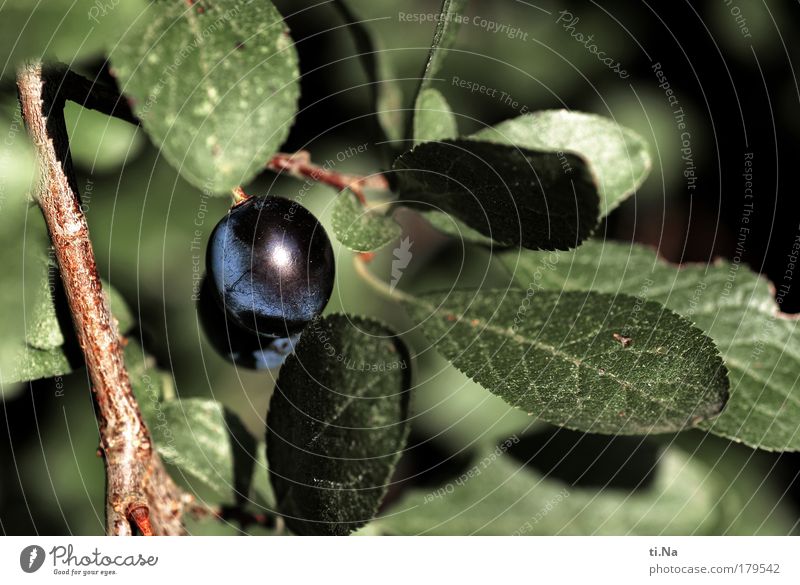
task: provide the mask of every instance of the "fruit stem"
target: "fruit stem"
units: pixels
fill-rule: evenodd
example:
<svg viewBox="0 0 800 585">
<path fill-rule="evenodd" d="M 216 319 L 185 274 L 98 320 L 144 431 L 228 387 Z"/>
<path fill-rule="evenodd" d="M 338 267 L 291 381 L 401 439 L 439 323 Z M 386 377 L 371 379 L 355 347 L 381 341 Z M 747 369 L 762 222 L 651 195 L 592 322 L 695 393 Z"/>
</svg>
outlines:
<svg viewBox="0 0 800 585">
<path fill-rule="evenodd" d="M 368 188 L 383 190 L 389 190 L 389 184 L 385 176 L 380 173 L 364 176 L 341 173 L 312 163 L 309 151 L 300 151 L 293 154 L 279 153 L 273 156 L 266 166 L 267 169 L 280 173 L 286 173 L 296 178 L 309 178 L 314 181 L 329 185 L 341 191 L 347 189 L 351 190 L 363 205 L 367 204 L 363 189 Z"/>
<path fill-rule="evenodd" d="M 241 186 L 239 186 L 232 189 L 232 193 L 234 202 L 234 206 L 242 203 L 250 199 L 250 196 L 246 194 Z"/>
</svg>

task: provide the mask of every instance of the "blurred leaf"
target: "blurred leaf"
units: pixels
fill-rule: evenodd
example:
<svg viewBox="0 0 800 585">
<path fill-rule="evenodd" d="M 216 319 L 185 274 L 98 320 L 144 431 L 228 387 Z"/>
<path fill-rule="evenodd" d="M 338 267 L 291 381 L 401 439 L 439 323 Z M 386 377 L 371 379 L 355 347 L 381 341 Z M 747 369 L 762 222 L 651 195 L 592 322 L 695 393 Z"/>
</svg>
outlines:
<svg viewBox="0 0 800 585">
<path fill-rule="evenodd" d="M 31 299 L 31 291 L 39 292 L 41 273 L 36 270 L 38 259 L 46 250 L 46 241 L 43 237 L 43 225 L 28 225 L 28 216 L 35 221 L 37 210 L 28 215 L 29 193 L 36 183 L 36 160 L 34 151 L 28 140 L 18 107 L 0 109 L 0 128 L 3 138 L 0 142 L 0 264 L 3 270 L 3 278 L 0 284 L 0 321 L 3 325 L 3 333 L 0 337 L 0 387 L 3 395 L 10 390 L 10 385 L 19 378 L 11 372 L 18 367 L 17 353 L 23 348 L 26 334 L 26 323 L 37 303 Z"/>
<path fill-rule="evenodd" d="M 550 152 L 572 152 L 585 158 L 597 178 L 602 199 L 601 216 L 607 215 L 638 188 L 647 176 L 652 165 L 647 144 L 640 136 L 608 119 L 597 115 L 565 110 L 551 110 L 526 114 L 480 131 L 469 138 L 500 144 L 511 144 L 522 148 Z M 568 159 L 562 159 L 565 172 L 571 172 Z"/>
<path fill-rule="evenodd" d="M 466 453 L 477 445 L 494 444 L 516 434 L 527 432 L 546 424 L 514 407 L 468 378 L 435 352 L 426 352 L 425 356 L 418 359 L 417 379 L 411 401 L 411 408 L 413 415 L 412 430 L 420 431 L 423 436 L 434 437 L 437 442 L 445 444 L 451 453 Z"/>
<path fill-rule="evenodd" d="M 473 244 L 488 246 L 498 246 L 498 244 L 493 240 L 467 225 L 453 216 L 448 214 L 430 210 L 417 210 L 434 228 L 443 233 L 459 240 Z"/>
<path fill-rule="evenodd" d="M 21 382 L 68 373 L 72 367 L 60 347 L 65 342 L 56 316 L 51 289 L 59 276 L 50 263 L 47 229 L 39 208 L 30 205 L 30 193 L 37 183 L 36 156 L 28 140 L 17 105 L 0 111 L 0 124 L 4 137 L 0 144 L 0 264 L 3 270 L 3 279 L 0 288 L 0 321 L 3 325 L 3 333 L 0 337 L 0 388 L 5 396 L 7 387 Z"/>
<path fill-rule="evenodd" d="M 348 25 L 348 30 L 352 36 L 357 51 L 368 80 L 372 97 L 372 106 L 383 132 L 388 140 L 393 141 L 400 140 L 402 136 L 402 94 L 389 61 L 383 52 L 381 44 L 370 32 L 365 23 L 354 14 L 345 0 L 334 0 L 334 5 Z"/>
<path fill-rule="evenodd" d="M 322 534 L 345 535 L 365 524 L 373 518 L 387 490 L 392 473 L 406 442 L 410 383 L 408 355 L 402 343 L 383 325 L 375 321 L 341 315 L 333 315 L 314 322 L 305 329 L 295 353 L 282 366 L 268 414 L 267 445 L 271 479 L 280 511 L 290 529 L 297 534 Z"/>
<path fill-rule="evenodd" d="M 70 142 L 70 152 L 75 163 L 92 171 L 107 172 L 115 170 L 141 151 L 144 141 L 138 128 L 128 123 L 83 107 L 68 101 L 64 111 Z"/>
<path fill-rule="evenodd" d="M 461 17 L 465 11 L 469 0 L 443 0 L 428 58 L 421 82 L 420 91 L 429 87 L 434 78 L 440 71 L 448 52 L 455 43 L 458 34 Z"/>
<path fill-rule="evenodd" d="M 714 534 L 718 521 L 716 485 L 708 481 L 710 470 L 677 449 L 669 449 L 661 456 L 654 480 L 649 487 L 632 490 L 575 488 L 541 475 L 502 452 L 502 446 L 493 451 L 481 453 L 468 471 L 454 482 L 430 491 L 415 490 L 389 509 L 374 525 L 384 533 L 404 535 L 426 534 L 437 535 L 656 535 Z"/>
<path fill-rule="evenodd" d="M 575 155 L 564 155 L 573 170 L 570 174 L 563 172 L 561 158 L 555 154 L 522 149 L 511 146 L 461 139 L 422 144 L 398 158 L 394 163 L 399 192 L 406 206 L 449 213 L 483 234 L 502 244 L 517 245 L 534 249 L 563 249 L 576 246 L 592 232 L 597 222 L 598 196 L 595 184 L 584 161 Z"/>
<path fill-rule="evenodd" d="M 718 483 L 720 492 L 719 500 L 720 518 L 716 533 L 731 536 L 760 536 L 764 535 L 783 536 L 797 533 L 799 527 L 796 523 L 797 514 L 790 499 L 786 497 L 782 469 L 775 465 L 776 461 L 766 453 L 754 451 L 744 446 L 733 444 L 728 440 L 704 434 L 698 437 L 699 432 L 689 432 L 677 437 L 678 445 L 691 454 L 693 460 L 697 460 L 714 471 L 714 480 Z"/>
<path fill-rule="evenodd" d="M 145 129 L 171 163 L 195 186 L 214 192 L 225 192 L 238 185 L 247 183 L 260 171 L 286 138 L 296 112 L 299 92 L 297 54 L 281 16 L 269 0 L 243 3 L 234 0 L 198 1 L 189 4 L 182 2 L 158 2 L 151 5 L 128 36 L 110 56 L 124 92 L 134 99 L 134 111 L 141 119 Z"/>
<path fill-rule="evenodd" d="M 417 100 L 414 121 L 414 146 L 421 143 L 449 139 L 455 139 L 458 135 L 457 122 L 453 113 L 443 95 L 435 89 L 427 88 L 420 93 Z"/>
<path fill-rule="evenodd" d="M 213 492 L 212 503 L 236 505 L 249 497 L 258 447 L 255 439 L 244 427 L 237 416 L 216 401 L 194 398 L 176 400 L 170 398 L 171 376 L 156 369 L 154 360 L 145 354 L 136 342 L 130 341 L 126 349 L 126 363 L 135 395 L 158 452 L 165 462 L 175 467 L 179 472 L 197 480 Z"/>
<path fill-rule="evenodd" d="M 535 285 L 556 290 L 577 290 L 590 288 L 599 292 L 635 294 L 640 299 L 660 302 L 693 322 L 714 340 L 729 371 L 731 387 L 730 399 L 721 416 L 701 425 L 714 433 L 757 448 L 772 450 L 800 450 L 800 398 L 796 379 L 800 364 L 800 332 L 797 318 L 781 313 L 773 298 L 769 282 L 748 270 L 745 266 L 719 261 L 712 265 L 695 265 L 673 266 L 659 259 L 654 251 L 638 246 L 609 242 L 589 242 L 575 252 L 552 255 L 513 251 L 503 253 L 500 258 L 523 286 Z"/>
<path fill-rule="evenodd" d="M 127 303 L 119 291 L 103 280 L 102 285 L 109 302 L 109 306 L 113 316 L 117 321 L 118 331 L 123 335 L 131 330 L 135 324 L 136 320 Z"/>
<path fill-rule="evenodd" d="M 218 497 L 215 503 L 234 504 L 249 497 L 256 455 L 258 448 L 255 440 L 244 427 L 236 416 L 218 402 L 202 399 L 190 398 L 167 402 L 162 405 L 163 422 L 157 423 L 166 425 L 170 431 L 171 440 L 156 442 L 158 451 L 165 461 L 197 479 L 213 490 Z"/>
<path fill-rule="evenodd" d="M 400 236 L 402 232 L 401 227 L 391 218 L 377 211 L 365 209 L 353 192 L 345 189 L 337 198 L 335 202 L 332 217 L 333 228 L 337 238 L 342 244 L 353 251 L 362 252 L 374 251 L 384 246 Z"/>
<path fill-rule="evenodd" d="M 25 270 L 38 275 L 40 279 L 33 294 L 28 293 L 32 307 L 28 309 L 24 326 L 16 337 L 9 334 L 6 338 L 6 359 L 13 360 L 3 370 L 0 380 L 4 384 L 24 382 L 67 374 L 83 366 L 83 360 L 72 329 L 72 321 L 68 313 L 59 318 L 56 306 L 56 295 L 63 295 L 58 268 L 47 252 L 47 244 L 37 252 L 46 254 L 29 259 Z M 130 330 L 134 323 L 134 318 L 121 294 L 104 281 L 103 288 L 108 298 L 112 314 L 117 321 L 120 334 Z M 29 211 L 33 219 L 30 223 L 34 226 L 41 225 L 40 230 L 45 231 L 44 223 L 38 208 L 33 208 Z M 70 328 L 67 335 L 63 330 L 64 326 Z M 62 297 L 66 311 L 66 299 Z"/>
<path fill-rule="evenodd" d="M 7 63 L 2 76 L 15 76 L 17 66 L 24 60 L 46 58 L 68 63 L 103 53 L 109 47 L 113 46 L 128 35 L 130 25 L 142 16 L 147 4 L 144 0 L 129 0 L 113 2 L 93 0 L 48 1 L 6 0 L 0 6 L 0 51 Z M 136 37 L 136 42 L 141 42 L 142 38 Z"/>
<path fill-rule="evenodd" d="M 426 96 L 426 90 L 430 88 L 440 70 L 450 48 L 454 45 L 460 26 L 460 17 L 466 9 L 469 0 L 443 0 L 433 39 L 428 57 L 413 104 L 413 109 L 411 113 L 411 122 L 408 127 L 408 132 L 413 132 L 414 136 L 407 137 L 416 139 L 418 124 L 416 119 L 420 111 L 425 109 L 424 100 L 431 98 Z M 420 128 L 427 127 L 428 123 L 420 121 Z"/>
<path fill-rule="evenodd" d="M 413 319 L 418 322 L 425 336 L 460 370 L 510 404 L 560 426 L 596 433 L 637 434 L 678 431 L 719 413 L 727 398 L 728 383 L 725 369 L 713 343 L 685 319 L 654 302 L 640 303 L 632 296 L 577 292 L 539 292 L 529 297 L 524 289 L 486 291 L 468 290 L 424 294 L 404 301 Z"/>
</svg>

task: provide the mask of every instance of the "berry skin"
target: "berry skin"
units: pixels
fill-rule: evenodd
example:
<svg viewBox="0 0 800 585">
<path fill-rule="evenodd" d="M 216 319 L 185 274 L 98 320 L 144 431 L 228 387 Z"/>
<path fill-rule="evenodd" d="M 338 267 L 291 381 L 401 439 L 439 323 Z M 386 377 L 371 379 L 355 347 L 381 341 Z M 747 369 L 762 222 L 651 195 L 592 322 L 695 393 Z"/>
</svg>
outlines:
<svg viewBox="0 0 800 585">
<path fill-rule="evenodd" d="M 208 243 L 206 261 L 208 275 L 220 305 L 235 323 L 258 334 L 285 338 L 302 330 L 304 326 L 323 311 L 331 296 L 335 274 L 335 264 L 330 241 L 323 227 L 311 213 L 299 204 L 280 197 L 253 197 L 233 207 L 215 227 Z"/>
<path fill-rule="evenodd" d="M 202 280 L 197 309 L 201 325 L 208 340 L 212 346 L 219 354 L 238 366 L 258 370 L 280 367 L 292 351 L 300 336 L 299 332 L 290 338 L 278 338 L 270 336 L 261 336 L 241 327 L 228 318 L 216 300 L 212 285 L 207 277 Z"/>
</svg>

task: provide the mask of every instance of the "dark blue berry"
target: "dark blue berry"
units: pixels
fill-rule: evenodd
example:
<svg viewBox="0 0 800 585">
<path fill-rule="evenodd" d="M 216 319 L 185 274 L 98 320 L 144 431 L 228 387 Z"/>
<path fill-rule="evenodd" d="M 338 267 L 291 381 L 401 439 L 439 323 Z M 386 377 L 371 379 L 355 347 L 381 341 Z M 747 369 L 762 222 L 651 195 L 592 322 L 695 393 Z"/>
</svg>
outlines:
<svg viewBox="0 0 800 585">
<path fill-rule="evenodd" d="M 213 230 L 207 248 L 207 270 L 219 303 L 235 323 L 258 334 L 285 338 L 302 330 L 304 326 L 323 311 L 332 293 L 335 273 L 333 250 L 325 230 L 314 216 L 299 204 L 280 197 L 254 197 L 233 207 Z"/>
<path fill-rule="evenodd" d="M 261 336 L 241 327 L 226 317 L 215 298 L 213 288 L 208 278 L 204 278 L 201 285 L 198 303 L 198 315 L 205 334 L 212 347 L 221 355 L 238 366 L 258 370 L 275 368 L 282 365 L 288 355 L 292 353 L 300 335 L 299 332 L 290 338 L 278 338 L 271 336 Z"/>
</svg>

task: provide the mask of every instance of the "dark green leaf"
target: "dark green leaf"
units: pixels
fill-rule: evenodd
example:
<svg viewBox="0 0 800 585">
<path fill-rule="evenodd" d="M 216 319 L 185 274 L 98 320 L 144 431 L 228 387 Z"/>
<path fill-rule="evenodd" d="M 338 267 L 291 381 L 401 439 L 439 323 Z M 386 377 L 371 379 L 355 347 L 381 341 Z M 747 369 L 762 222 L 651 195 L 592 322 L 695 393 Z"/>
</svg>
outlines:
<svg viewBox="0 0 800 585">
<path fill-rule="evenodd" d="M 460 139 L 421 144 L 397 159 L 394 166 L 397 175 L 398 189 L 405 205 L 449 213 L 498 243 L 536 249 L 564 249 L 576 246 L 591 233 L 597 222 L 599 200 L 595 184 L 584 161 L 576 155 L 564 155 L 573 172 L 565 173 L 562 168 L 562 159 L 556 154 L 531 151 L 510 146 Z"/>
<path fill-rule="evenodd" d="M 609 242 L 589 242 L 573 253 L 543 254 L 528 252 L 508 251 L 500 256 L 522 286 L 534 286 L 560 290 L 592 289 L 603 292 L 632 294 L 643 300 L 658 301 L 692 321 L 714 340 L 730 373 L 731 397 L 722 415 L 702 426 L 712 432 L 751 446 L 771 450 L 800 450 L 800 399 L 796 378 L 800 363 L 800 331 L 797 319 L 780 312 L 767 281 L 740 265 L 719 261 L 712 265 L 673 266 L 659 259 L 654 251 L 638 246 Z"/>
<path fill-rule="evenodd" d="M 305 330 L 295 352 L 282 367 L 268 413 L 267 445 L 271 479 L 280 512 L 293 533 L 347 535 L 373 518 L 386 492 L 395 465 L 405 444 L 408 432 L 409 358 L 403 344 L 384 325 L 372 320 L 335 315 L 314 322 Z"/>
<path fill-rule="evenodd" d="M 402 136 L 402 94 L 388 60 L 383 53 L 380 42 L 372 35 L 365 24 L 352 11 L 345 0 L 334 0 L 334 5 L 348 25 L 348 29 L 352 36 L 362 64 L 370 84 L 373 110 L 387 139 L 391 141 L 399 140 Z"/>
<path fill-rule="evenodd" d="M 677 449 L 668 449 L 660 458 L 655 477 L 650 485 L 633 491 L 609 489 L 601 490 L 576 488 L 544 476 L 505 454 L 502 446 L 493 451 L 483 452 L 473 461 L 474 465 L 453 482 L 428 490 L 415 490 L 389 509 L 374 525 L 378 532 L 402 535 L 430 534 L 436 535 L 590 535 L 715 534 L 720 518 L 718 506 L 719 485 L 708 478 L 714 472 Z"/>
<path fill-rule="evenodd" d="M 678 431 L 719 413 L 727 400 L 728 376 L 713 342 L 683 318 L 654 302 L 640 302 L 632 296 L 577 292 L 559 293 L 542 291 L 530 295 L 523 289 L 432 293 L 406 299 L 407 308 L 426 336 L 457 368 L 511 404 L 554 424 L 594 433 L 635 434 Z"/>
<path fill-rule="evenodd" d="M 142 120 L 145 129 L 161 149 L 165 157 L 194 185 L 213 192 L 223 192 L 250 181 L 264 166 L 287 136 L 296 111 L 299 92 L 297 54 L 281 16 L 269 0 L 242 2 L 234 0 L 197 0 L 190 5 L 184 2 L 153 2 L 111 56 L 124 93 L 133 98 L 134 111 Z"/>
<path fill-rule="evenodd" d="M 416 104 L 414 122 L 414 146 L 421 143 L 449 139 L 455 139 L 458 134 L 456 119 L 448 103 L 440 92 L 432 88 L 423 89 L 418 98 Z"/>
<path fill-rule="evenodd" d="M 401 228 L 393 219 L 375 210 L 366 210 L 351 190 L 345 190 L 338 197 L 334 205 L 332 219 L 334 231 L 338 240 L 349 249 L 359 252 L 367 252 L 376 250 L 386 245 L 401 235 Z"/>
<path fill-rule="evenodd" d="M 417 124 L 416 118 L 419 110 L 424 109 L 424 104 L 420 101 L 425 99 L 423 94 L 431 86 L 440 70 L 450 48 L 454 45 L 460 26 L 460 17 L 466 9 L 469 0 L 443 0 L 429 54 L 413 103 L 410 122 L 407 132 L 416 134 Z M 408 139 L 416 136 L 409 135 Z M 423 122 L 420 126 L 426 126 Z"/>
<path fill-rule="evenodd" d="M 171 375 L 156 369 L 153 360 L 144 354 L 140 346 L 131 340 L 126 349 L 126 361 L 135 395 L 152 436 L 157 450 L 165 462 L 175 467 L 190 486 L 193 480 L 199 481 L 202 487 L 211 490 L 213 503 L 234 504 L 244 501 L 249 497 L 258 448 L 255 438 L 246 430 L 236 415 L 216 401 L 194 398 L 176 400 L 171 397 Z"/>
<path fill-rule="evenodd" d="M 601 216 L 607 215 L 638 188 L 647 176 L 652 165 L 647 144 L 640 136 L 608 119 L 597 115 L 565 110 L 539 111 L 506 121 L 472 135 L 472 139 L 502 144 L 511 144 L 528 149 L 551 152 L 573 152 L 585 158 L 598 180 L 599 189 L 602 197 Z"/>
</svg>

